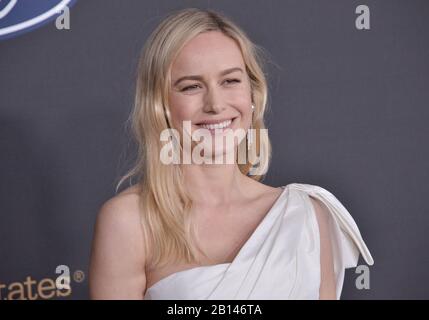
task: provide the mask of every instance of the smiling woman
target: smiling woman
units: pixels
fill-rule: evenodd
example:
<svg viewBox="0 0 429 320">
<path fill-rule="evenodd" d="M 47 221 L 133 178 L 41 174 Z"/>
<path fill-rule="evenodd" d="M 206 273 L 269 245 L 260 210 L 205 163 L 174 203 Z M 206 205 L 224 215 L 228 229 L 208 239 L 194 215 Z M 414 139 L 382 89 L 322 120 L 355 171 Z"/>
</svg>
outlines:
<svg viewBox="0 0 429 320">
<path fill-rule="evenodd" d="M 191 8 L 172 13 L 162 21 L 146 42 L 139 62 L 134 109 L 131 116 L 133 133 L 139 148 L 136 166 L 118 183 L 136 175 L 138 182 L 106 202 L 98 214 L 94 236 L 90 270 L 90 292 L 92 298 L 179 299 L 334 299 L 340 297 L 345 269 L 357 265 L 360 252 L 370 265 L 373 260 L 352 217 L 333 194 L 321 187 L 307 184 L 290 183 L 276 188 L 263 184 L 264 174 L 255 174 L 251 159 L 243 163 L 197 162 L 165 164 L 159 159 L 162 148 L 173 141 L 176 149 L 190 156 L 197 146 L 193 144 L 187 149 L 185 136 L 191 136 L 200 129 L 212 131 L 226 128 L 232 131 L 253 129 L 265 131 L 264 116 L 267 105 L 267 85 L 264 74 L 262 52 L 236 24 L 222 14 L 211 11 Z M 248 134 L 213 152 L 204 152 L 203 157 L 215 159 L 225 156 L 237 157 L 239 148 L 245 145 L 260 157 L 259 166 L 268 167 L 272 150 L 268 136 L 257 134 L 255 140 Z M 163 141 L 162 134 L 165 130 L 183 132 L 170 141 Z M 215 132 L 215 140 L 224 136 Z"/>
<path fill-rule="evenodd" d="M 171 72 L 172 86 L 169 97 L 169 109 L 173 127 L 183 130 L 183 122 L 190 119 L 193 124 L 188 135 L 192 136 L 195 130 L 202 128 L 211 129 L 213 134 L 216 128 L 220 129 L 222 124 L 234 131 L 238 129 L 246 129 L 250 126 L 252 119 L 252 86 L 249 75 L 245 72 L 246 66 L 239 46 L 236 41 L 222 32 L 214 30 L 214 31 L 200 33 L 186 43 L 175 58 L 172 65 Z M 215 141 L 209 140 L 211 153 L 208 155 L 217 158 L 223 158 L 224 153 L 233 153 L 242 140 L 232 140 L 232 144 L 223 148 L 215 148 L 217 137 L 223 140 L 223 136 L 214 137 Z"/>
</svg>

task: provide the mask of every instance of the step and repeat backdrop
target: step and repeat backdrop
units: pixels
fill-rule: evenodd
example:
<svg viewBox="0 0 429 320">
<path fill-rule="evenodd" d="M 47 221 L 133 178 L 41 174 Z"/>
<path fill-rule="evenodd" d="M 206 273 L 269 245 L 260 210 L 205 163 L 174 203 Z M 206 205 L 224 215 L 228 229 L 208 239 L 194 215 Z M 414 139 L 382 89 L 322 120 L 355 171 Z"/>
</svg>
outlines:
<svg viewBox="0 0 429 320">
<path fill-rule="evenodd" d="M 375 261 L 370 270 L 370 285 L 367 289 L 356 286 L 357 275 L 353 269 L 347 269 L 342 299 L 429 299 L 429 257 L 427 229 L 429 225 L 429 205 L 427 201 L 429 174 L 429 155 L 428 150 L 429 124 L 429 1 L 357 1 L 351 0 L 307 1 L 263 0 L 242 1 L 40 0 L 0 0 L 0 300 L 29 299 L 88 299 L 88 270 L 95 219 L 102 204 L 116 194 L 115 185 L 134 162 L 136 151 L 127 122 L 133 103 L 137 62 L 141 48 L 154 28 L 169 12 L 188 7 L 218 10 L 236 21 L 255 43 L 265 48 L 269 55 L 266 72 L 269 83 L 269 109 L 266 120 L 273 149 L 273 160 L 264 183 L 279 186 L 291 182 L 310 183 L 330 189 L 349 210 L 358 225 Z M 119 191 L 134 182 L 128 180 Z"/>
</svg>

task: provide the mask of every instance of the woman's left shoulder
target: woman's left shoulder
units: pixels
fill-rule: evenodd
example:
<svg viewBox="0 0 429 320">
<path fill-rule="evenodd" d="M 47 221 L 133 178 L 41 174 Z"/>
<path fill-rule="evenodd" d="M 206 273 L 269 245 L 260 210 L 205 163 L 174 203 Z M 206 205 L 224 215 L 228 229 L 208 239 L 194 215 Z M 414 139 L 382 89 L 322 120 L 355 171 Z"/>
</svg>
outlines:
<svg viewBox="0 0 429 320">
<path fill-rule="evenodd" d="M 310 201 L 313 205 L 316 212 L 319 216 L 326 216 L 330 214 L 335 214 L 339 212 L 341 215 L 351 216 L 349 212 L 335 195 L 330 190 L 330 188 L 327 188 L 317 185 L 301 183 L 291 183 L 285 186 L 296 191 Z"/>
<path fill-rule="evenodd" d="M 329 190 L 324 187 L 318 185 L 303 183 L 290 183 L 285 186 L 287 187 L 302 191 L 310 195 L 321 194 L 327 195 L 336 197 L 329 191 Z"/>
<path fill-rule="evenodd" d="M 300 244 L 306 257 L 315 257 L 313 265 L 319 266 L 315 269 L 320 276 L 320 298 L 340 298 L 345 274 L 345 269 L 357 266 L 360 254 L 368 265 L 373 265 L 374 261 L 356 223 L 350 213 L 330 189 L 317 185 L 298 183 L 292 183 L 287 185 L 292 206 L 302 221 L 304 226 Z M 308 254 L 315 251 L 314 255 Z"/>
<path fill-rule="evenodd" d="M 358 254 L 361 253 L 368 265 L 373 265 L 374 261 L 365 243 L 358 227 L 354 219 L 349 211 L 333 193 L 326 188 L 317 185 L 297 183 L 287 185 L 291 188 L 297 191 L 305 201 L 309 212 L 316 220 L 320 231 L 327 231 L 323 234 L 329 235 L 336 242 L 342 242 L 339 245 L 342 251 L 341 256 L 351 258 L 345 258 L 344 265 L 349 266 L 356 266 Z"/>
</svg>

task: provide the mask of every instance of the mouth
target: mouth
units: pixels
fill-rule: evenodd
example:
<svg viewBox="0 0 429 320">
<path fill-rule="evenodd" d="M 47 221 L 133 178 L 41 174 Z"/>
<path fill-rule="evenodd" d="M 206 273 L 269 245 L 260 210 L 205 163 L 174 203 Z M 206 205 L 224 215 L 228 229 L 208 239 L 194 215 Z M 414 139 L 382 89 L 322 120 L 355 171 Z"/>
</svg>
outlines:
<svg viewBox="0 0 429 320">
<path fill-rule="evenodd" d="M 206 129 L 210 131 L 213 135 L 218 129 L 218 132 L 222 132 L 227 129 L 232 129 L 238 118 L 239 117 L 235 117 L 229 119 L 216 122 L 208 123 L 198 123 L 194 125 L 198 127 L 199 128 Z"/>
</svg>

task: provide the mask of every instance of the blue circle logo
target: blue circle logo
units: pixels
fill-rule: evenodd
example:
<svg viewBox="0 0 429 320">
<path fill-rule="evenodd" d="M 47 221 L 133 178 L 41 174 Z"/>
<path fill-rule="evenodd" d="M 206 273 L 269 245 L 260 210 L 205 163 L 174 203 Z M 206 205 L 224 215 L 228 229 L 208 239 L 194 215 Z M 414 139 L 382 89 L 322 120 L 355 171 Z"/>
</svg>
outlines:
<svg viewBox="0 0 429 320">
<path fill-rule="evenodd" d="M 69 7 L 74 4 L 77 0 L 30 0 L 0 0 L 0 40 L 8 39 L 33 30 L 53 20 L 60 15 L 65 7 Z"/>
</svg>

